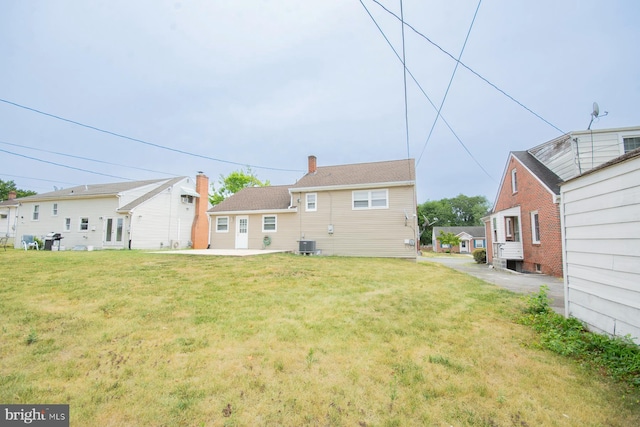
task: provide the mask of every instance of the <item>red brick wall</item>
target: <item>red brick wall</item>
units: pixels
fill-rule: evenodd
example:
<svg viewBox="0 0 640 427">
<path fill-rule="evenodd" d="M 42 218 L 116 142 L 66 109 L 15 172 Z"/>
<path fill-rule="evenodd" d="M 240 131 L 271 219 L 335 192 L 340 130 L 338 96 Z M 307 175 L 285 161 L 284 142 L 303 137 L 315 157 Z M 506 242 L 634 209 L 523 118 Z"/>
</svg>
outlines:
<svg viewBox="0 0 640 427">
<path fill-rule="evenodd" d="M 555 276 L 562 276 L 562 249 L 559 204 L 553 202 L 555 196 L 543 185 L 519 162 L 511 155 L 505 174 L 504 182 L 493 210 L 495 212 L 518 206 L 520 206 L 521 214 L 521 241 L 523 245 L 523 270 L 531 272 L 535 271 L 535 264 L 540 264 L 542 273 Z M 540 244 L 532 244 L 531 212 L 538 210 L 540 235 Z M 493 237 L 491 227 L 491 220 L 486 227 L 488 247 L 488 259 L 490 263 L 493 257 L 492 250 Z M 515 168 L 517 172 L 517 193 L 512 193 L 511 176 L 511 171 Z"/>
</svg>

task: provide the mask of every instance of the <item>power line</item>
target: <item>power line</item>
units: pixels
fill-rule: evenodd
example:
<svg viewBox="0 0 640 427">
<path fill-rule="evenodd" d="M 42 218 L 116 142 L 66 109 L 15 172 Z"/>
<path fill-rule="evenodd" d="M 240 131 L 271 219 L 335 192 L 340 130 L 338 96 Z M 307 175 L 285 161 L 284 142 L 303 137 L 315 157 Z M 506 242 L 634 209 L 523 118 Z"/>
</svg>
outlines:
<svg viewBox="0 0 640 427">
<path fill-rule="evenodd" d="M 407 26 L 418 35 L 423 38 L 459 64 L 508 98 L 535 116 L 561 133 L 566 134 L 565 132 L 532 110 L 487 79 L 461 61 L 457 59 L 451 54 L 415 28 L 403 20 L 394 13 L 388 9 L 377 0 L 371 0 L 374 2 L 387 12 Z"/>
<path fill-rule="evenodd" d="M 103 173 L 92 171 L 80 168 L 74 167 L 53 162 L 24 155 L 0 149 L 0 152 L 2 152 L 13 155 L 33 160 L 62 167 L 66 168 L 80 171 L 103 176 L 132 181 L 132 179 Z"/>
<path fill-rule="evenodd" d="M 395 48 L 368 9 L 362 0 L 359 1 L 383 37 L 398 59 L 403 65 L 409 75 L 415 83 L 421 92 L 426 98 L 436 112 L 438 109 L 421 85 L 410 70 L 406 66 Z M 496 181 L 486 170 L 473 155 L 447 121 L 441 114 L 441 118 L 444 123 L 464 149 L 480 168 L 491 180 Z"/>
<path fill-rule="evenodd" d="M 242 166 L 246 166 L 258 169 L 291 172 L 304 172 L 303 170 L 295 169 L 285 169 L 253 165 L 225 160 L 211 157 L 157 144 L 136 138 L 131 137 L 121 134 L 69 119 L 49 113 L 30 107 L 0 98 L 0 102 L 2 102 L 27 110 L 43 115 L 90 129 L 110 135 L 151 146 L 162 149 L 178 153 L 218 162 Z"/>
<path fill-rule="evenodd" d="M 482 0 L 479 0 L 478 4 L 461 50 L 456 63 L 452 74 L 443 98 L 437 113 L 419 157 L 416 164 L 419 164 L 422 157 L 430 139 L 443 107 L 454 78 L 461 58 L 465 48 L 468 40 L 476 18 L 479 8 L 481 4 Z"/>
<path fill-rule="evenodd" d="M 132 166 L 123 165 L 115 163 L 79 156 L 53 151 L 22 145 L 11 143 L 4 141 L 0 141 L 0 144 L 10 145 L 11 146 L 29 149 L 37 151 L 49 153 L 72 158 L 94 162 L 104 164 L 134 169 L 148 172 L 159 173 L 176 177 L 180 175 L 171 174 L 166 172 L 158 171 Z"/>
<path fill-rule="evenodd" d="M 39 181 L 57 183 L 70 185 L 74 185 L 74 186 L 79 185 L 81 185 L 76 183 L 62 182 L 64 181 L 51 180 L 39 178 L 30 177 L 15 175 L 0 173 L 0 176 L 12 177 Z"/>
<path fill-rule="evenodd" d="M 408 109 L 407 88 L 407 67 L 403 66 L 403 78 L 404 96 L 405 118 L 406 137 L 407 157 L 408 159 L 410 156 L 409 129 Z M 403 65 L 407 64 L 406 63 L 405 34 L 404 25 L 401 25 L 402 41 L 402 61 Z M 403 2 L 404 1 L 400 0 L 401 22 L 402 24 L 404 21 L 403 6 Z"/>
</svg>

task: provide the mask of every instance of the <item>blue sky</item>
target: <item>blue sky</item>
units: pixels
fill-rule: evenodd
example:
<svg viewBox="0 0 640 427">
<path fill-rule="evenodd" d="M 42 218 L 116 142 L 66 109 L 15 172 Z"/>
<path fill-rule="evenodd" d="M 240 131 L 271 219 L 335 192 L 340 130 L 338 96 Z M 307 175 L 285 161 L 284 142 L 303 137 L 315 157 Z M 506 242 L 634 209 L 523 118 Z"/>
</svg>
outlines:
<svg viewBox="0 0 640 427">
<path fill-rule="evenodd" d="M 420 159 L 417 168 L 418 203 L 464 194 L 483 195 L 493 201 L 509 151 L 530 148 L 569 131 L 587 129 L 594 100 L 610 114 L 593 122 L 594 129 L 640 125 L 640 68 L 638 60 L 640 4 L 634 0 L 609 2 L 581 0 L 521 2 L 498 0 L 439 2 L 405 0 L 402 4 L 405 21 L 454 57 L 459 56 L 472 21 L 478 11 L 460 60 L 469 68 L 458 66 L 441 113 L 457 137 L 440 118 L 426 143 L 437 112 L 411 78 L 407 76 L 407 111 L 405 116 L 403 67 L 364 8 L 363 3 L 399 53 L 403 52 L 400 21 L 372 0 L 274 1 L 163 1 L 147 0 L 123 1 L 3 0 L 0 18 L 0 99 L 132 138 L 120 138 L 0 101 L 0 171 L 0 179 L 15 181 L 19 188 L 45 192 L 55 187 L 187 175 L 203 170 L 213 181 L 248 164 L 260 179 L 276 184 L 294 183 L 306 170 L 308 154 L 317 155 L 319 166 L 413 158 Z M 439 107 L 457 62 L 414 31 L 405 26 L 405 64 L 434 104 Z M 471 72 L 470 68 L 541 117 L 534 115 Z M 379 0 L 388 9 L 400 16 L 400 1 Z M 40 162 L 33 158 L 68 166 Z"/>
</svg>

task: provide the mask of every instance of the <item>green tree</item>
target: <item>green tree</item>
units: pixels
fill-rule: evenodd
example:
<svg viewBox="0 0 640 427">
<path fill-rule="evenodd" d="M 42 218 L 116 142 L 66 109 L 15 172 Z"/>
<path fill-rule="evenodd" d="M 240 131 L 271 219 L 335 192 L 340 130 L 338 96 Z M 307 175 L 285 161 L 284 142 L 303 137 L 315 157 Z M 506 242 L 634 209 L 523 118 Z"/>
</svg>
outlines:
<svg viewBox="0 0 640 427">
<path fill-rule="evenodd" d="M 428 201 L 418 206 L 418 217 L 421 234 L 421 244 L 430 244 L 432 231 L 434 226 L 478 226 L 482 225 L 481 218 L 486 215 L 490 206 L 488 200 L 483 196 L 473 196 L 471 197 L 460 194 L 458 196 L 434 201 Z M 426 217 L 428 223 L 424 222 Z"/>
<path fill-rule="evenodd" d="M 268 180 L 263 182 L 259 180 L 253 171 L 248 166 L 246 171 L 243 169 L 231 172 L 231 173 L 225 177 L 221 174 L 218 183 L 220 185 L 218 189 L 212 184 L 213 193 L 209 198 L 211 204 L 216 205 L 237 192 L 246 187 L 262 187 L 271 185 Z"/>
<path fill-rule="evenodd" d="M 460 239 L 458 236 L 451 232 L 444 233 L 443 231 L 440 231 L 440 235 L 436 238 L 440 242 L 441 246 L 445 245 L 449 245 L 449 249 L 446 250 L 447 253 L 450 253 L 452 248 L 459 245 L 460 243 Z"/>
<path fill-rule="evenodd" d="M 9 192 L 14 191 L 16 192 L 16 197 L 20 198 L 37 194 L 35 191 L 17 189 L 15 182 L 11 180 L 7 181 L 0 180 L 0 200 L 7 200 L 8 198 Z"/>
</svg>

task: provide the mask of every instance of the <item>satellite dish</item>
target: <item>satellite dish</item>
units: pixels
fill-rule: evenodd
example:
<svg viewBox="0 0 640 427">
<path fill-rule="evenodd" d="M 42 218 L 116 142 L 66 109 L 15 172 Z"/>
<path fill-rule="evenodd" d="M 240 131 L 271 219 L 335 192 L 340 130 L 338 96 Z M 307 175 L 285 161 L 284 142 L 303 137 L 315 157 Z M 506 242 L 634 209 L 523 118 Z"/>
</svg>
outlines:
<svg viewBox="0 0 640 427">
<path fill-rule="evenodd" d="M 593 108 L 592 117 L 593 115 L 596 119 L 599 115 L 599 107 L 597 102 L 594 102 L 593 104 Z"/>
</svg>

